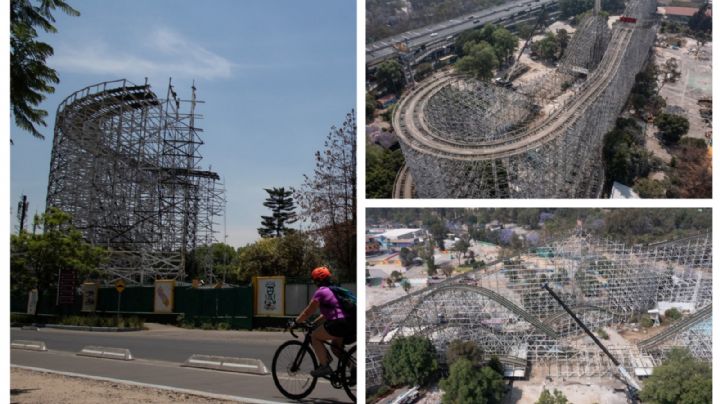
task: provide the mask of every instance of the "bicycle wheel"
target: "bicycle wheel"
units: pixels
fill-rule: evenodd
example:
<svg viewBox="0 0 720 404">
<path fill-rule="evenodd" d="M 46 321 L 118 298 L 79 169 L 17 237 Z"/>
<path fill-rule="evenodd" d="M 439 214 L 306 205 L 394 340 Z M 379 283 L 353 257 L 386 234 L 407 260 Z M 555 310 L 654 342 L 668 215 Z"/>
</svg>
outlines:
<svg viewBox="0 0 720 404">
<path fill-rule="evenodd" d="M 352 389 L 356 384 L 357 379 L 356 346 L 352 346 L 347 352 L 343 359 L 344 359 L 339 371 L 340 375 L 342 375 L 342 384 L 344 389 L 353 402 L 356 402 L 356 397 Z"/>
<path fill-rule="evenodd" d="M 303 344 L 298 341 L 291 340 L 284 343 L 277 349 L 273 358 L 272 367 L 272 374 L 274 382 L 279 391 L 286 397 L 290 399 L 297 400 L 301 399 L 309 395 L 316 385 L 317 379 L 310 374 L 317 366 L 317 361 L 312 349 L 308 348 L 302 355 L 299 365 L 295 370 L 293 367 L 299 354 L 301 353 Z"/>
</svg>

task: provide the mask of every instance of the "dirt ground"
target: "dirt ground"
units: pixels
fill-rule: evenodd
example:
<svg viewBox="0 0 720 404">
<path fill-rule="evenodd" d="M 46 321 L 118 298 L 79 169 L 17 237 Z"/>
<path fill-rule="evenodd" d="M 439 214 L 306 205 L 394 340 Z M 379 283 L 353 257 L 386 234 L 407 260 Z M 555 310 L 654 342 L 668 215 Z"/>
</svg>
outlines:
<svg viewBox="0 0 720 404">
<path fill-rule="evenodd" d="M 118 383 L 81 378 L 15 368 L 11 368 L 11 381 L 10 402 L 19 404 L 42 403 L 64 403 L 83 404 L 106 403 L 176 403 L 233 403 L 234 401 L 217 400 L 193 395 Z"/>
<path fill-rule="evenodd" d="M 693 39 L 685 37 L 685 44 L 677 50 L 670 47 L 655 47 L 656 57 L 656 63 L 662 66 L 669 58 L 674 58 L 679 61 L 681 74 L 680 78 L 674 83 L 666 83 L 660 91 L 660 95 L 665 98 L 668 107 L 673 106 L 682 108 L 690 123 L 690 127 L 687 136 L 704 139 L 706 131 L 712 129 L 703 120 L 700 114 L 700 108 L 698 104 L 698 100 L 712 97 L 712 43 L 706 43 L 698 51 L 698 43 Z"/>
</svg>

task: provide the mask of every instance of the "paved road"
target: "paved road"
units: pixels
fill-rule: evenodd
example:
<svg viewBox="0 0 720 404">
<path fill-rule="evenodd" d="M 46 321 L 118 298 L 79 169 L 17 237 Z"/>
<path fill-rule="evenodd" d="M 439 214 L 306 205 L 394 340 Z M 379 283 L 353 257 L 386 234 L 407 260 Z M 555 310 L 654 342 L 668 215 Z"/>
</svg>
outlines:
<svg viewBox="0 0 720 404">
<path fill-rule="evenodd" d="M 125 332 L 92 332 L 49 329 L 42 329 L 31 331 L 11 328 L 11 339 L 37 340 L 44 341 L 49 349 L 76 353 L 88 345 L 125 348 L 129 349 L 136 358 L 183 363 L 192 354 L 246 357 L 260 359 L 269 367 L 276 348 L 284 341 L 293 337 L 288 333 L 274 332 L 240 332 L 228 331 L 222 332 L 214 331 L 208 332 L 200 330 L 166 329 L 155 331 Z"/>
<path fill-rule="evenodd" d="M 269 369 L 275 349 L 284 341 L 292 338 L 289 333 L 272 332 L 222 331 L 186 330 L 173 327 L 161 327 L 149 331 L 114 333 L 43 329 L 36 331 L 11 328 L 11 340 L 21 339 L 46 342 L 48 352 L 36 352 L 11 349 L 11 364 L 102 377 L 202 391 L 212 393 L 255 398 L 257 399 L 286 401 L 276 389 L 270 375 L 260 376 L 193 368 L 179 367 L 193 354 L 245 357 L 261 359 Z M 130 349 L 135 361 L 123 361 L 75 356 L 86 345 L 95 345 Z M 320 381 L 311 397 L 316 399 L 347 402 L 348 398 L 343 390 L 336 390 L 324 381 Z"/>
<path fill-rule="evenodd" d="M 193 390 L 215 394 L 234 396 L 238 399 L 247 398 L 283 402 L 288 402 L 276 389 L 271 376 L 250 375 L 201 369 L 180 367 L 177 363 L 145 360 L 126 361 L 81 357 L 68 352 L 56 351 L 38 352 L 13 349 L 11 353 L 11 364 L 27 367 L 39 368 L 72 373 L 168 387 Z M 334 389 L 326 382 L 319 382 L 307 402 L 350 402 L 344 391 Z"/>
<path fill-rule="evenodd" d="M 518 14 L 537 10 L 544 5 L 551 5 L 557 3 L 557 0 L 517 0 L 476 12 L 458 17 L 444 22 L 420 28 L 377 41 L 366 46 L 366 63 L 370 65 L 380 62 L 396 52 L 392 44 L 406 41 L 411 49 L 435 42 L 447 40 L 447 36 L 453 36 L 463 31 L 488 23 L 501 21 L 512 17 Z"/>
</svg>

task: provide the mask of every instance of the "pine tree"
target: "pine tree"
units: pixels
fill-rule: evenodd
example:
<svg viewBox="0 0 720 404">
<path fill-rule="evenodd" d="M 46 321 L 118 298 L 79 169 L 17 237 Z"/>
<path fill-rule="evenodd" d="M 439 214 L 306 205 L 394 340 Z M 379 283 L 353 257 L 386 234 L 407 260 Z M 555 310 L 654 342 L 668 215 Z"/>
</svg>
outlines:
<svg viewBox="0 0 720 404">
<path fill-rule="evenodd" d="M 271 216 L 261 216 L 262 220 L 261 225 L 264 227 L 258 228 L 259 235 L 264 238 L 281 237 L 291 231 L 286 225 L 296 222 L 298 218 L 295 212 L 295 203 L 292 197 L 292 191 L 288 190 L 286 191 L 284 187 L 278 188 L 273 187 L 272 189 L 265 189 L 269 196 L 263 204 L 264 206 L 269 208 L 273 212 Z"/>
</svg>

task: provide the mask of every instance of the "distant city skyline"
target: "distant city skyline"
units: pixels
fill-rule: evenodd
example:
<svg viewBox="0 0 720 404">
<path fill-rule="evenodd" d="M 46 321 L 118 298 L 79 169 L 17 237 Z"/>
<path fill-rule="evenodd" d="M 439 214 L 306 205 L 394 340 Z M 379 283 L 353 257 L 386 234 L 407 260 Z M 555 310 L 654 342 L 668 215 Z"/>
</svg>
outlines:
<svg viewBox="0 0 720 404">
<path fill-rule="evenodd" d="M 200 149 L 202 167 L 218 172 L 225 183 L 227 203 L 227 243 L 238 248 L 259 238 L 260 216 L 270 212 L 262 204 L 266 196 L 264 188 L 301 186 L 304 174 L 311 174 L 314 168 L 314 152 L 323 148 L 324 139 L 333 125 L 341 125 L 347 113 L 356 106 L 355 79 L 356 67 L 355 34 L 356 9 L 354 2 L 319 1 L 310 3 L 215 1 L 211 7 L 188 1 L 121 2 L 114 3 L 73 0 L 68 3 L 82 14 L 77 18 L 55 11 L 57 34 L 41 34 L 40 39 L 54 47 L 55 54 L 47 63 L 58 72 L 60 82 L 40 107 L 48 111 L 47 128 L 39 127 L 46 140 L 39 140 L 16 127 L 11 119 L 11 226 L 15 230 L 17 204 L 23 194 L 27 195 L 30 204 L 27 229 L 31 223 L 33 214 L 44 210 L 56 108 L 60 102 L 75 91 L 100 82 L 125 78 L 137 84 L 148 82 L 159 97 L 164 97 L 170 77 L 179 98 L 189 99 L 192 86 L 195 82 L 198 99 L 206 102 L 199 105 L 201 136 L 205 143 Z M 223 241 L 223 219 L 218 217 L 218 240 Z"/>
</svg>

